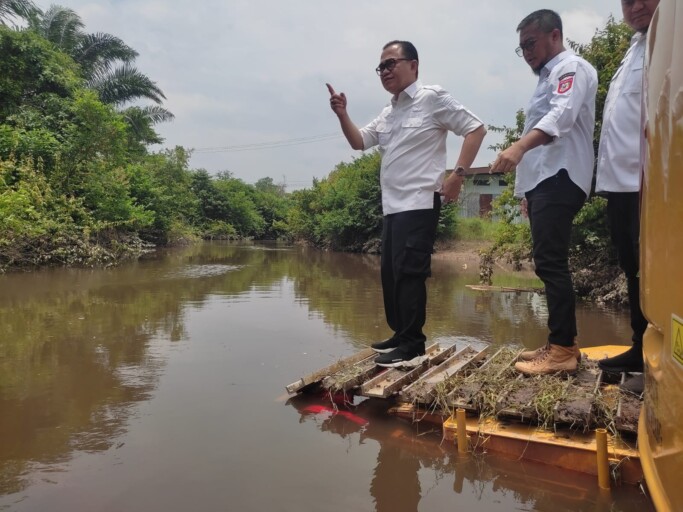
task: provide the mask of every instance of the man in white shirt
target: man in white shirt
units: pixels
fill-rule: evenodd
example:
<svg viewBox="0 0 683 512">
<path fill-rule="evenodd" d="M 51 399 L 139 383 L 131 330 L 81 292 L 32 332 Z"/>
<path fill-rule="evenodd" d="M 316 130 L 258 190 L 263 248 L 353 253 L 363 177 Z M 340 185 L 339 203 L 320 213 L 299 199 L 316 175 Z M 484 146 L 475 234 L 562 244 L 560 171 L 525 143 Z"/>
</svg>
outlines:
<svg viewBox="0 0 683 512">
<path fill-rule="evenodd" d="M 539 350 L 523 352 L 515 366 L 522 374 L 533 375 L 575 372 L 581 356 L 575 341 L 576 334 L 575 298 L 568 260 L 572 222 L 590 191 L 594 162 L 593 141 L 597 72 L 588 62 L 564 48 L 561 18 L 552 10 L 539 10 L 524 18 L 518 26 L 520 45 L 517 50 L 540 80 L 527 108 L 525 127 L 522 137 L 499 155 L 491 167 L 492 171 L 510 172 L 516 168 L 515 196 L 525 199 L 531 228 L 535 272 L 544 283 L 548 308 L 549 342 Z"/>
<path fill-rule="evenodd" d="M 425 336 L 422 330 L 426 317 L 426 280 L 431 274 L 431 260 L 442 199 L 449 201 L 457 200 L 463 180 L 461 172 L 472 165 L 486 132 L 482 122 L 440 87 L 423 85 L 418 79 L 419 60 L 416 48 L 408 41 L 391 41 L 384 46 L 376 71 L 385 89 L 392 94 L 391 103 L 369 124 L 360 129 L 351 121 L 347 111 L 347 100 L 344 93 L 337 94 L 328 83 L 331 107 L 339 119 L 342 130 L 352 148 L 364 151 L 378 144 L 381 157 L 380 179 L 382 192 L 383 222 L 381 257 L 381 276 L 386 320 L 394 334 L 390 339 L 371 345 L 380 355 L 375 359 L 378 365 L 388 367 L 417 366 L 425 360 Z M 449 131 L 464 137 L 455 172 L 444 180 L 447 162 L 446 138 Z"/>
<path fill-rule="evenodd" d="M 643 129 L 641 118 L 642 92 L 642 77 L 646 45 L 646 36 L 649 25 L 659 0 L 621 0 L 624 21 L 636 31 L 630 46 L 619 68 L 612 79 L 605 103 L 597 166 L 596 192 L 607 197 L 607 214 L 613 243 L 616 249 L 620 266 L 626 276 L 630 311 L 633 346 L 622 354 L 599 361 L 599 366 L 602 370 L 615 373 L 622 372 L 643 372 L 642 339 L 647 326 L 647 321 L 640 308 L 639 285 L 639 242 L 640 218 L 641 160 L 640 141 Z"/>
</svg>

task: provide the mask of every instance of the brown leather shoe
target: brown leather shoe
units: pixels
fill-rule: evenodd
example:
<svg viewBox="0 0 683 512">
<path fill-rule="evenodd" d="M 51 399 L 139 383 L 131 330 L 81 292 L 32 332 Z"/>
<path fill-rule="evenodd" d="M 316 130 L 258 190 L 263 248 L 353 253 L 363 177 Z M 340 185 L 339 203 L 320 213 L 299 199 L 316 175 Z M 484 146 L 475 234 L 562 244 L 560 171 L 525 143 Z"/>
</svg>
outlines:
<svg viewBox="0 0 683 512">
<path fill-rule="evenodd" d="M 547 343 L 544 346 L 534 350 L 526 351 L 522 352 L 518 357 L 518 361 L 531 361 L 543 355 L 547 351 L 548 351 L 551 344 Z M 577 362 L 581 362 L 582 355 L 579 348 L 576 342 L 572 345 Z"/>
<path fill-rule="evenodd" d="M 567 347 L 550 344 L 546 350 L 538 357 L 534 360 L 517 362 L 514 367 L 523 374 L 530 375 L 569 374 L 577 373 L 578 365 L 576 355 L 575 346 Z"/>
</svg>

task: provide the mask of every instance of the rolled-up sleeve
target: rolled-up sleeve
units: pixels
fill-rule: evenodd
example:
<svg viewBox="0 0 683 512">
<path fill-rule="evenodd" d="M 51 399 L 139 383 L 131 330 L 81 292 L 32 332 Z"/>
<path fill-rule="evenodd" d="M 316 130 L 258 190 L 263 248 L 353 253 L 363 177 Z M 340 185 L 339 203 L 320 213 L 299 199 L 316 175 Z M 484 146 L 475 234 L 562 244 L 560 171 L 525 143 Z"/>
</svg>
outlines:
<svg viewBox="0 0 683 512">
<path fill-rule="evenodd" d="M 552 88 L 549 94 L 550 111 L 532 128 L 540 130 L 554 138 L 561 137 L 571 131 L 576 121 L 590 91 L 590 78 L 587 70 L 577 62 L 573 61 L 562 67 L 548 85 Z"/>
<path fill-rule="evenodd" d="M 483 125 L 483 122 L 473 113 L 457 101 L 448 93 L 444 90 L 439 90 L 434 99 L 434 119 L 438 125 L 460 136 L 465 136 Z"/>
<path fill-rule="evenodd" d="M 360 129 L 360 131 L 363 141 L 363 149 L 366 150 L 378 144 L 378 138 L 376 128 L 379 121 L 379 117 L 372 121 L 364 127 Z"/>
</svg>

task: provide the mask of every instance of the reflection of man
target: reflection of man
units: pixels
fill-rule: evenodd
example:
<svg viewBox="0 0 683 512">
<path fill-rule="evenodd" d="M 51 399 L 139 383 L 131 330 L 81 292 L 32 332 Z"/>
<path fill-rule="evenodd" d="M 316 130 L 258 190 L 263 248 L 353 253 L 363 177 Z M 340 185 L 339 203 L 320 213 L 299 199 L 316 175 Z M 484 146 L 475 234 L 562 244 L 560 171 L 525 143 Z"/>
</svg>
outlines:
<svg viewBox="0 0 683 512">
<path fill-rule="evenodd" d="M 521 372 L 532 375 L 576 371 L 580 355 L 575 340 L 576 333 L 575 298 L 568 260 L 571 226 L 590 190 L 594 160 L 593 143 L 597 73 L 589 63 L 564 48 L 561 18 L 552 10 L 539 10 L 526 17 L 518 26 L 520 45 L 517 51 L 540 79 L 527 109 L 525 127 L 521 138 L 498 156 L 491 170 L 507 172 L 516 168 L 515 194 L 526 199 L 532 237 L 535 270 L 545 287 L 548 309 L 549 343 L 540 349 L 523 353 L 515 366 Z"/>
<path fill-rule="evenodd" d="M 639 291 L 639 246 L 640 212 L 639 203 L 641 160 L 640 148 L 641 126 L 642 73 L 646 46 L 646 33 L 659 0 L 621 0 L 624 21 L 636 31 L 629 49 L 611 82 L 604 109 L 597 168 L 596 192 L 607 195 L 607 214 L 613 243 L 617 251 L 619 264 L 626 276 L 630 311 L 633 345 L 629 350 L 614 357 L 599 361 L 600 369 L 610 372 L 643 372 L 642 339 L 648 324 L 640 308 Z"/>
<path fill-rule="evenodd" d="M 377 72 L 385 89 L 393 95 L 391 102 L 372 122 L 359 130 L 346 111 L 347 103 L 345 93 L 337 94 L 328 83 L 331 108 L 338 116 L 342 130 L 352 148 L 362 150 L 378 145 L 382 157 L 381 172 L 382 205 L 384 213 L 381 256 L 381 274 L 385 312 L 388 324 L 395 333 L 387 341 L 373 344 L 371 348 L 380 353 L 375 362 L 382 366 L 417 366 L 425 359 L 425 336 L 422 330 L 426 316 L 426 279 L 431 273 L 431 259 L 441 204 L 440 191 L 447 202 L 457 200 L 463 178 L 456 172 L 444 180 L 446 164 L 446 138 L 448 130 L 465 137 L 455 170 L 470 168 L 486 133 L 481 121 L 438 86 L 425 86 L 418 79 L 419 57 L 414 46 L 408 41 L 393 41 L 384 46 Z"/>
<path fill-rule="evenodd" d="M 354 433 L 360 433 L 359 445 L 364 445 L 367 439 L 372 439 L 380 443 L 369 491 L 374 500 L 376 512 L 417 511 L 421 496 L 419 473 L 422 460 L 434 461 L 434 452 L 428 456 L 423 455 L 412 435 L 390 435 L 397 430 L 393 418 L 386 412 L 391 405 L 389 401 L 375 400 L 364 400 L 350 411 L 341 407 L 333 409 L 327 402 L 328 396 L 319 399 L 303 394 L 288 399 L 288 404 L 293 405 L 302 414 L 302 418 L 308 415 L 322 414 L 328 416 L 320 424 L 320 430 L 346 437 Z M 321 399 L 325 405 L 320 404 Z"/>
<path fill-rule="evenodd" d="M 414 454 L 403 448 L 398 444 L 385 441 L 381 442 L 377 456 L 377 463 L 370 486 L 370 493 L 375 501 L 375 512 L 417 511 L 421 496 L 421 489 L 419 477 L 420 463 L 419 458 Z"/>
</svg>

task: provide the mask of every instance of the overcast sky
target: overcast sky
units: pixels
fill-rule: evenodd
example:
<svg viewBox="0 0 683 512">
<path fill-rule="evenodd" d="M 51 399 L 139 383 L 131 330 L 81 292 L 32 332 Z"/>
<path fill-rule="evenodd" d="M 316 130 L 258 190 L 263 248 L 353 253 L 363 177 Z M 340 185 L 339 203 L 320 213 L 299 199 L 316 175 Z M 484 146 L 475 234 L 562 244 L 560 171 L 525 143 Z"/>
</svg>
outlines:
<svg viewBox="0 0 683 512">
<path fill-rule="evenodd" d="M 164 106 L 176 115 L 176 120 L 156 127 L 165 140 L 163 147 L 182 146 L 195 149 L 190 166 L 214 172 L 229 171 L 249 184 L 267 176 L 291 190 L 310 187 L 314 177 L 323 178 L 341 161 L 348 161 L 361 154 L 350 149 L 340 133 L 337 117 L 330 111 L 325 81 L 347 94 L 349 115 L 360 127 L 373 119 L 390 99 L 375 73 L 382 47 L 388 40 L 405 39 L 414 43 L 420 55 L 420 79 L 426 84 L 439 84 L 489 125 L 513 125 L 516 110 L 525 107 L 536 81 L 525 62 L 513 53 L 519 42 L 515 27 L 522 18 L 538 8 L 556 9 L 563 18 L 565 38 L 587 43 L 598 28 L 603 28 L 610 14 L 620 21 L 622 17 L 619 0 L 583 0 L 544 2 L 532 0 L 393 0 L 316 0 L 63 0 L 57 4 L 73 9 L 82 17 L 88 32 L 106 32 L 117 36 L 140 53 L 135 65 L 159 85 L 168 98 Z M 453 167 L 461 140 L 450 134 L 448 166 Z M 474 165 L 487 165 L 495 154 L 483 148 Z M 499 137 L 489 131 L 484 146 L 497 142 Z M 50 3 L 38 0 L 38 5 L 46 10 Z"/>
</svg>

